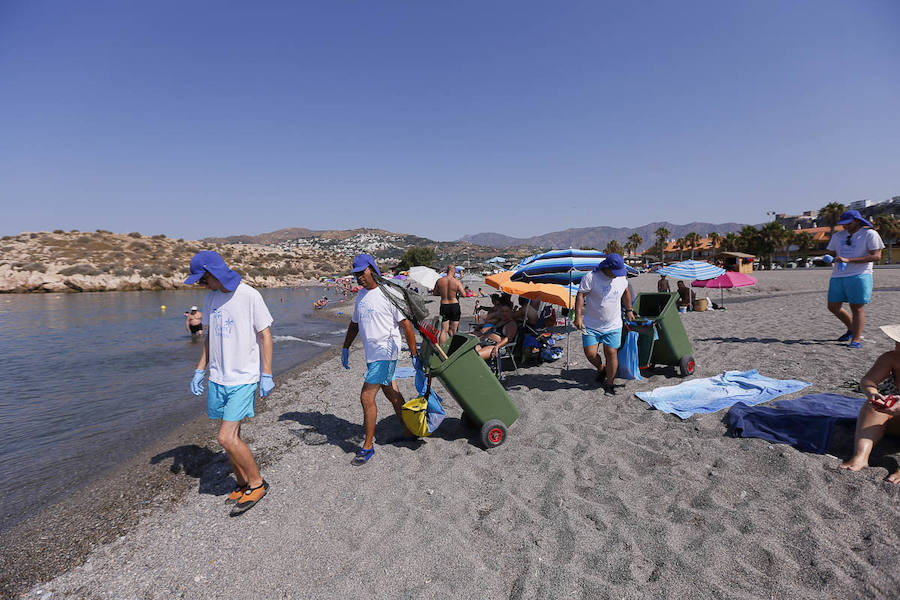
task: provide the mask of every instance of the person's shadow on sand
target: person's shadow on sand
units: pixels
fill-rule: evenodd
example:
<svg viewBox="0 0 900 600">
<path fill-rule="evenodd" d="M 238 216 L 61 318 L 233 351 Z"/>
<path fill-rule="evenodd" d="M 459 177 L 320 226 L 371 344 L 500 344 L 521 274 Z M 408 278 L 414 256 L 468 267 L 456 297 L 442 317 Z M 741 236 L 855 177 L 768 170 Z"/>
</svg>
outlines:
<svg viewBox="0 0 900 600">
<path fill-rule="evenodd" d="M 828 343 L 834 343 L 836 340 L 792 339 L 785 340 L 774 338 L 762 338 L 750 337 L 746 338 L 732 337 L 710 337 L 706 338 L 697 338 L 696 341 L 726 342 L 727 343 L 750 343 L 773 344 L 775 343 L 789 345 L 818 345 Z"/>
<path fill-rule="evenodd" d="M 281 415 L 278 421 L 292 421 L 310 427 L 305 429 L 291 429 L 290 431 L 307 445 L 331 444 L 350 454 L 358 451 L 364 436 L 362 424 L 350 422 L 337 416 L 316 411 L 306 412 L 291 411 Z M 422 438 L 405 437 L 395 415 L 391 414 L 377 422 L 375 433 L 376 443 L 381 440 L 388 444 L 409 448 L 414 450 L 426 443 Z M 430 437 L 447 440 L 466 439 L 473 445 L 478 445 L 470 429 L 465 426 L 460 419 L 447 417 Z"/>
<path fill-rule="evenodd" d="M 193 444 L 177 447 L 153 456 L 149 462 L 154 465 L 171 458 L 172 462 L 168 470 L 174 474 L 184 473 L 185 475 L 199 480 L 199 493 L 219 496 L 230 492 L 233 485 L 231 480 L 225 476 L 230 471 L 227 456 L 224 452 L 214 452 L 207 448 Z"/>
</svg>

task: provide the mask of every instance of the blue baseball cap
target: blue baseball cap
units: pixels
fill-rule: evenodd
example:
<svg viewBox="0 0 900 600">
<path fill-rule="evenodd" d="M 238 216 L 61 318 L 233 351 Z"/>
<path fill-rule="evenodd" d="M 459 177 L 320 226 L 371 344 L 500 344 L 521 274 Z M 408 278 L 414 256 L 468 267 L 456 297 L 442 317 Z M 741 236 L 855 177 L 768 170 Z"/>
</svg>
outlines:
<svg viewBox="0 0 900 600">
<path fill-rule="evenodd" d="M 596 269 L 609 268 L 614 276 L 618 277 L 621 276 L 625 276 L 627 272 L 624 261 L 621 255 L 615 253 L 611 253 L 606 256 L 605 260 L 598 265 Z"/>
<path fill-rule="evenodd" d="M 223 258 L 216 251 L 200 251 L 193 256 L 190 263 L 190 270 L 191 274 L 185 279 L 184 284 L 196 284 L 203 276 L 207 272 L 213 275 L 228 291 L 234 291 L 238 286 L 242 279 L 240 275 L 234 271 L 228 268 Z"/>
<path fill-rule="evenodd" d="M 374 258 L 368 254 L 359 254 L 354 258 L 351 270 L 351 272 L 356 273 L 363 272 L 369 265 L 380 276 L 381 274 L 377 266 Z"/>
<path fill-rule="evenodd" d="M 869 227 L 874 227 L 873 223 L 862 217 L 859 211 L 855 210 L 848 210 L 841 215 L 840 220 L 836 223 L 839 225 L 845 225 L 850 223 L 855 220 L 857 220 Z"/>
</svg>

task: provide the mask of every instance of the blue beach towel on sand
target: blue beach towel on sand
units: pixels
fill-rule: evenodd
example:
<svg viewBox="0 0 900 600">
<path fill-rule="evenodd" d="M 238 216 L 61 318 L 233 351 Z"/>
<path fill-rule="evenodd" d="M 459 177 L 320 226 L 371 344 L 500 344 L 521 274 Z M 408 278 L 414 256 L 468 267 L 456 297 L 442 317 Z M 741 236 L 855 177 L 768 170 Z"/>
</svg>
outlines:
<svg viewBox="0 0 900 600">
<path fill-rule="evenodd" d="M 726 371 L 721 375 L 715 377 L 690 380 L 677 385 L 657 388 L 649 392 L 635 392 L 637 397 L 659 410 L 676 415 L 684 420 L 693 414 L 714 412 L 741 402 L 747 405 L 754 405 L 768 401 L 780 396 L 798 391 L 812 384 L 795 380 L 778 380 L 760 375 L 755 369 L 748 371 Z"/>
<path fill-rule="evenodd" d="M 788 444 L 801 451 L 822 454 L 826 453 L 830 447 L 834 425 L 840 421 L 850 423 L 855 421 L 862 406 L 867 400 L 832 394 L 813 394 L 794 399 L 782 400 L 774 403 L 770 406 L 748 406 L 742 403 L 735 404 L 727 414 L 728 434 L 734 437 L 757 437 L 776 443 Z"/>
</svg>

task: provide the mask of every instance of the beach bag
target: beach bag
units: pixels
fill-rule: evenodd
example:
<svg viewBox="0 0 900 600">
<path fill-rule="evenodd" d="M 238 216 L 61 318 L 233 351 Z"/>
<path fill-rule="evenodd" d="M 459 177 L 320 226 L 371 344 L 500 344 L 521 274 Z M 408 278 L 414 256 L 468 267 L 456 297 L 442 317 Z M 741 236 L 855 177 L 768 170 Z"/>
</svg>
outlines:
<svg viewBox="0 0 900 600">
<path fill-rule="evenodd" d="M 618 367 L 616 377 L 628 380 L 639 380 L 643 379 L 640 374 L 638 352 L 638 344 L 639 334 L 635 331 L 626 330 L 626 336 L 624 345 L 618 351 Z"/>
<path fill-rule="evenodd" d="M 542 349 L 541 354 L 543 361 L 548 362 L 553 362 L 561 358 L 563 354 L 563 349 L 559 347 L 555 346 L 550 346 Z"/>
<path fill-rule="evenodd" d="M 439 427 L 446 415 L 441 398 L 431 389 L 430 382 L 422 369 L 416 369 L 415 383 L 419 396 L 405 403 L 401 408 L 401 418 L 410 432 L 419 437 L 426 437 L 430 435 Z"/>
</svg>

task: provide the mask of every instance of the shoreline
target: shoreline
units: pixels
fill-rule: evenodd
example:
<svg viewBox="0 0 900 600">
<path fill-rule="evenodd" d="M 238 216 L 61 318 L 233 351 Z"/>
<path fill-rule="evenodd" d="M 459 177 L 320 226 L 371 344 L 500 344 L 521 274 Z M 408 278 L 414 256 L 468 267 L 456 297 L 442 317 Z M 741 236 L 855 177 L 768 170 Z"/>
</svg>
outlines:
<svg viewBox="0 0 900 600">
<path fill-rule="evenodd" d="M 196 490 L 199 473 L 213 462 L 227 462 L 215 439 L 217 426 L 203 413 L 175 428 L 140 450 L 136 455 L 77 489 L 67 498 L 53 503 L 1 533 L 0 544 L 17 551 L 0 553 L 0 597 L 13 597 L 39 582 L 46 581 L 83 564 L 92 551 L 128 533 L 145 517 L 158 511 L 171 510 L 191 490 Z M 277 375 L 276 384 L 292 379 L 340 356 L 339 348 L 331 347 Z M 257 399 L 257 417 L 269 410 L 268 399 Z M 341 315 L 322 313 L 315 316 L 323 320 L 342 322 Z M 342 300 L 334 304 L 335 311 L 348 300 Z M 270 455 L 267 462 L 278 458 Z"/>
</svg>

